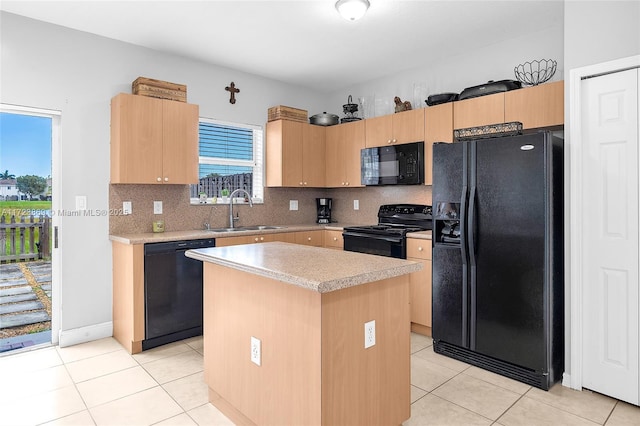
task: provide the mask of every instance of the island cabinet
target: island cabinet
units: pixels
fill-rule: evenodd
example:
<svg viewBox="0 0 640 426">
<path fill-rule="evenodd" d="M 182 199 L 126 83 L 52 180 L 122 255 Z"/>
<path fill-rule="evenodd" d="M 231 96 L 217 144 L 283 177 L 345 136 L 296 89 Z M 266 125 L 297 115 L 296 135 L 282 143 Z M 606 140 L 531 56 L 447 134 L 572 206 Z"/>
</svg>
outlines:
<svg viewBox="0 0 640 426">
<path fill-rule="evenodd" d="M 564 123 L 564 81 L 553 82 L 511 91 L 505 93 L 505 122 L 511 122 L 515 121 L 522 122 L 524 129 L 530 129 L 546 127 L 562 126 Z"/>
<path fill-rule="evenodd" d="M 425 121 L 425 150 L 424 154 L 425 174 L 425 185 L 433 185 L 432 175 L 433 163 L 433 144 L 437 142 L 453 142 L 453 103 L 447 103 L 428 107 L 424 109 Z"/>
<path fill-rule="evenodd" d="M 420 265 L 411 261 L 283 243 L 270 243 L 187 251 L 187 256 L 204 261 L 204 373 L 209 392 L 209 401 L 236 424 L 251 425 L 400 425 L 410 417 L 410 347 L 408 274 L 417 271 Z M 375 320 L 375 345 L 365 348 L 365 324 Z"/>
<path fill-rule="evenodd" d="M 367 148 L 406 143 L 424 141 L 425 137 L 425 121 L 423 109 L 417 109 L 378 117 L 365 119 L 365 144 Z"/>
<path fill-rule="evenodd" d="M 111 183 L 144 184 L 193 184 L 198 182 L 198 131 L 199 107 L 192 104 L 143 96 L 120 93 L 111 100 Z"/>
<path fill-rule="evenodd" d="M 277 120 L 266 123 L 266 186 L 271 187 L 325 187 L 325 127 L 287 120 Z"/>
<path fill-rule="evenodd" d="M 431 337 L 432 318 L 432 251 L 431 240 L 410 238 L 407 238 L 407 259 L 419 262 L 423 265 L 423 269 L 417 272 L 412 273 L 409 277 L 410 283 L 410 309 L 411 331 Z"/>
<path fill-rule="evenodd" d="M 358 121 L 326 127 L 326 187 L 332 188 L 345 187 L 361 187 L 360 167 L 360 157 L 361 149 L 365 148 L 365 120 Z"/>
</svg>

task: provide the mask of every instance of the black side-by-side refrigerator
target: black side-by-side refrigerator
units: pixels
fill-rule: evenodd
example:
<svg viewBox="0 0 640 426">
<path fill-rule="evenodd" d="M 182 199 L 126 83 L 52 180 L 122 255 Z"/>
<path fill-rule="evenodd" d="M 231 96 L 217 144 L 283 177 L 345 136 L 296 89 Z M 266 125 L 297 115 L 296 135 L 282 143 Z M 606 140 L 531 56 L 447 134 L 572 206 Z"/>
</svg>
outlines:
<svg viewBox="0 0 640 426">
<path fill-rule="evenodd" d="M 563 141 L 547 132 L 526 135 L 499 137 L 452 143 L 436 143 L 433 148 L 433 267 L 432 271 L 433 305 L 432 331 L 434 342 L 434 351 L 546 390 L 561 378 L 564 366 L 563 169 Z"/>
</svg>

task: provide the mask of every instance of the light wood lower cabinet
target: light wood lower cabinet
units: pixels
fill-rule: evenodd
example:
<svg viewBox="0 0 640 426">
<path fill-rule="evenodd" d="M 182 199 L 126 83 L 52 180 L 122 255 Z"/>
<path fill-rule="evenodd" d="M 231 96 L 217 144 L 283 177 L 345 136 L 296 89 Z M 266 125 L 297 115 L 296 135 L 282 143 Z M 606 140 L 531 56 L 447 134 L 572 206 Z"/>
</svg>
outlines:
<svg viewBox="0 0 640 426">
<path fill-rule="evenodd" d="M 423 263 L 423 269 L 417 272 L 412 273 L 409 277 L 410 283 L 410 309 L 411 327 L 412 331 L 429 336 L 431 336 L 432 318 L 432 240 L 407 238 L 407 259 Z"/>
<path fill-rule="evenodd" d="M 342 235 L 343 231 L 333 230 L 324 230 L 324 247 L 327 248 L 343 250 L 343 237 Z"/>
<path fill-rule="evenodd" d="M 303 231 L 295 232 L 295 243 L 298 244 L 321 247 L 323 246 L 323 238 L 324 230 L 316 230 L 314 231 Z"/>
<path fill-rule="evenodd" d="M 113 281 L 113 303 L 112 307 L 113 325 L 113 336 L 130 354 L 142 352 L 142 342 L 145 336 L 144 301 L 144 244 L 124 244 L 112 241 Z"/>
</svg>

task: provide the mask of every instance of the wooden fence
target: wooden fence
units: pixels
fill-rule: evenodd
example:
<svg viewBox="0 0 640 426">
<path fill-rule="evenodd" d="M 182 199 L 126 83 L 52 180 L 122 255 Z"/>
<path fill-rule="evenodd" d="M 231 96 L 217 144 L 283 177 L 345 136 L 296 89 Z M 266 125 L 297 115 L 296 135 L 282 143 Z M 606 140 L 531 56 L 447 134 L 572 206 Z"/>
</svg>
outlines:
<svg viewBox="0 0 640 426">
<path fill-rule="evenodd" d="M 30 260 L 50 258 L 51 253 L 50 238 L 50 231 L 51 219 L 46 216 L 20 216 L 18 221 L 16 221 L 16 216 L 11 216 L 8 223 L 6 215 L 0 218 L 0 263 L 6 263 Z"/>
<path fill-rule="evenodd" d="M 236 189 L 244 189 L 253 195 L 252 189 L 253 179 L 252 173 L 245 173 L 232 175 L 200 178 L 197 187 L 191 186 L 191 198 L 197 198 L 200 192 L 205 192 L 208 197 L 221 197 L 221 190 L 227 188 L 231 193 Z"/>
</svg>

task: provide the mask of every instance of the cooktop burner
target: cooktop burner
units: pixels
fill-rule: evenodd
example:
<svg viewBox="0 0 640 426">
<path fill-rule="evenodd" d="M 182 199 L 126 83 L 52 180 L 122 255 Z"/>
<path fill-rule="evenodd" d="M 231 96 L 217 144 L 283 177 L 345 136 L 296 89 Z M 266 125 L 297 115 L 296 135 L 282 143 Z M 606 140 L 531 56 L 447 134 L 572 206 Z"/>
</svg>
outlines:
<svg viewBox="0 0 640 426">
<path fill-rule="evenodd" d="M 344 228 L 345 232 L 355 232 L 372 234 L 377 235 L 391 235 L 404 237 L 408 232 L 417 232 L 432 229 L 432 211 L 431 206 L 411 204 L 396 204 L 392 205 L 381 205 L 378 212 L 378 217 L 379 223 L 376 225 L 366 226 L 350 227 Z"/>
</svg>

